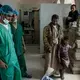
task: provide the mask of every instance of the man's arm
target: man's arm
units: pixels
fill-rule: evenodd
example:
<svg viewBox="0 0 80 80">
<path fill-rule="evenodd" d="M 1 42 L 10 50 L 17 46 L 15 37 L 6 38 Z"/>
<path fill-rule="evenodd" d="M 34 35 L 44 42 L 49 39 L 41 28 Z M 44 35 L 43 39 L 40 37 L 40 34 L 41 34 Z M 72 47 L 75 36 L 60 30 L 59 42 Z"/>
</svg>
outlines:
<svg viewBox="0 0 80 80">
<path fill-rule="evenodd" d="M 77 9 L 75 12 L 75 17 L 74 15 L 73 19 L 75 22 L 78 18 L 78 14 L 79 16 Z"/>
<path fill-rule="evenodd" d="M 51 47 L 48 41 L 47 35 L 48 37 L 48 31 L 46 27 L 43 29 L 43 40 L 45 48 L 50 52 L 51 52 Z"/>
<path fill-rule="evenodd" d="M 58 32 L 59 37 L 58 35 L 59 42 L 60 44 L 62 37 L 63 39 L 64 34 L 63 36 L 63 28 L 59 25 L 58 24 L 59 28 L 59 31 L 58 29 L 59 33 Z"/>
<path fill-rule="evenodd" d="M 4 40 L 2 38 L 2 34 L 0 32 L 0 68 L 2 68 L 6 69 L 8 67 L 2 60 L 5 56 L 4 52 L 5 52 L 4 44 Z"/>
<path fill-rule="evenodd" d="M 24 54 L 26 50 L 26 44 L 25 46 L 24 38 L 22 36 L 22 41 L 24 50 Z"/>
</svg>

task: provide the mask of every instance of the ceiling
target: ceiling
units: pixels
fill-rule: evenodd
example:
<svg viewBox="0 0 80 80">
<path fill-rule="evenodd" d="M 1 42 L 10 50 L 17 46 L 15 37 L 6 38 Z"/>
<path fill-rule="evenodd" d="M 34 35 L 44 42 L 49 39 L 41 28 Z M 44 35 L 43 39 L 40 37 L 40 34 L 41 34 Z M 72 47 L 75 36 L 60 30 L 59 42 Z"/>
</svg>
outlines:
<svg viewBox="0 0 80 80">
<path fill-rule="evenodd" d="M 32 4 L 39 3 L 39 4 L 42 3 L 50 3 L 58 1 L 56 0 L 19 0 L 21 4 L 22 3 Z"/>
</svg>

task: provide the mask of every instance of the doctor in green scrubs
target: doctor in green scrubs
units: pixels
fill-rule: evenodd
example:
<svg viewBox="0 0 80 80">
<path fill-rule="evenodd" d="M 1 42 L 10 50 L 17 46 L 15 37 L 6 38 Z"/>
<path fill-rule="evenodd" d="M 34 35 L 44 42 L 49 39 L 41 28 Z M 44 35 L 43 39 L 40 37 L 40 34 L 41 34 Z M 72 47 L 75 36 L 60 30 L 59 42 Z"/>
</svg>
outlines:
<svg viewBox="0 0 80 80">
<path fill-rule="evenodd" d="M 11 32 L 11 28 L 9 24 L 8 24 L 11 17 L 10 17 L 12 14 L 13 10 L 10 6 L 6 5 L 5 5 L 1 7 L 0 10 L 1 21 L 0 22 L 0 69 L 1 79 L 4 80 L 22 80 L 21 73 L 17 58 L 15 50 L 12 36 Z"/>
<path fill-rule="evenodd" d="M 17 58 L 18 58 L 19 64 L 20 65 L 21 73 L 22 73 L 22 77 L 31 78 L 32 76 L 27 73 L 26 62 L 25 62 L 24 54 L 23 54 L 23 45 L 25 46 L 25 44 L 24 44 L 24 39 L 23 39 L 23 31 L 22 31 L 22 26 L 18 23 L 17 19 L 19 14 L 18 11 L 15 10 L 13 11 L 13 18 L 12 18 L 12 22 L 10 24 L 11 25 L 12 34 L 13 34 L 13 40 L 15 45 L 15 50 L 16 50 Z M 23 45 L 22 44 L 23 44 Z"/>
</svg>

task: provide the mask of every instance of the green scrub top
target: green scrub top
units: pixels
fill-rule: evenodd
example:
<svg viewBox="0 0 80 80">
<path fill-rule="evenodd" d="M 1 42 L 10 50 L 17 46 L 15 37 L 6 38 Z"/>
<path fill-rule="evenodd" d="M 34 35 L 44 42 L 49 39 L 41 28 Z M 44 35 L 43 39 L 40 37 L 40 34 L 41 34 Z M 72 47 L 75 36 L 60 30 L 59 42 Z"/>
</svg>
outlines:
<svg viewBox="0 0 80 80">
<path fill-rule="evenodd" d="M 10 23 L 13 36 L 13 40 L 15 45 L 15 48 L 17 56 L 19 56 L 23 54 L 22 39 L 23 34 L 22 27 L 18 22 L 17 24 L 17 28 L 14 27 L 12 23 Z"/>
<path fill-rule="evenodd" d="M 16 63 L 17 61 L 16 53 L 15 50 L 12 36 L 10 26 L 9 24 L 9 29 L 7 30 L 1 23 L 0 25 L 0 59 L 4 61 L 5 63 L 9 65 L 10 64 Z"/>
<path fill-rule="evenodd" d="M 11 28 L 9 24 L 8 27 L 8 29 L 6 29 L 1 23 L 0 26 L 0 60 L 3 60 L 1 61 L 6 62 L 4 63 L 8 65 L 8 69 L 7 67 L 6 69 L 0 68 L 1 79 L 4 80 L 22 80 L 21 75 L 21 73 L 17 58 L 15 50 L 12 36 L 11 32 Z"/>
</svg>

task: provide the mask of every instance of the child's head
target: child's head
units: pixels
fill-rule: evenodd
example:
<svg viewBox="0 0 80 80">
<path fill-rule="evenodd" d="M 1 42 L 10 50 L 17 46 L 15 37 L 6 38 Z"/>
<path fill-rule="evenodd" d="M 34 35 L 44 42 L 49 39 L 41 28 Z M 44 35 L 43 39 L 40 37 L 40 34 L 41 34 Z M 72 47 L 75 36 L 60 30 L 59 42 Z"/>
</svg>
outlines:
<svg viewBox="0 0 80 80">
<path fill-rule="evenodd" d="M 61 44 L 64 45 L 70 44 L 69 43 L 69 41 L 68 36 L 67 36 L 63 37 L 63 39 L 61 40 Z"/>
</svg>

